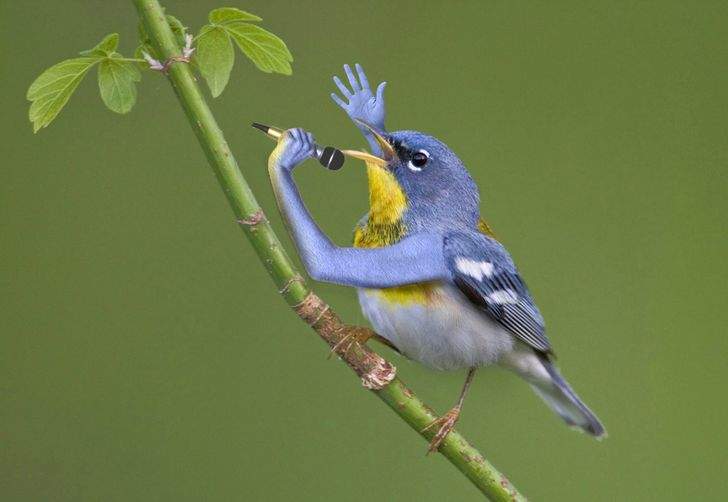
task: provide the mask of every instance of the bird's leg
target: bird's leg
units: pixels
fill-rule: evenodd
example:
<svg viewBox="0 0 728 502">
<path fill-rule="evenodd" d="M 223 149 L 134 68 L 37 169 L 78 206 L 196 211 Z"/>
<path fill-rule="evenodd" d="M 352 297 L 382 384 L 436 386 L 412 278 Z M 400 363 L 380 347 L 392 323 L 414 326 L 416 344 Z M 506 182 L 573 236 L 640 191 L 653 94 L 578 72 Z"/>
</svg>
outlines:
<svg viewBox="0 0 728 502">
<path fill-rule="evenodd" d="M 428 454 L 437 451 L 443 441 L 454 427 L 459 418 L 465 397 L 475 374 L 476 368 L 470 368 L 467 374 L 465 382 L 456 405 L 450 410 L 442 416 L 428 424 L 421 432 L 423 432 L 439 424 L 439 428 L 429 445 Z"/>
<path fill-rule="evenodd" d="M 329 354 L 329 358 L 335 353 L 341 352 L 345 354 L 349 351 L 354 344 L 365 344 L 369 339 L 374 339 L 396 351 L 398 350 L 387 340 L 370 329 L 358 326 L 347 326 L 346 333 L 342 339 L 332 347 Z"/>
</svg>

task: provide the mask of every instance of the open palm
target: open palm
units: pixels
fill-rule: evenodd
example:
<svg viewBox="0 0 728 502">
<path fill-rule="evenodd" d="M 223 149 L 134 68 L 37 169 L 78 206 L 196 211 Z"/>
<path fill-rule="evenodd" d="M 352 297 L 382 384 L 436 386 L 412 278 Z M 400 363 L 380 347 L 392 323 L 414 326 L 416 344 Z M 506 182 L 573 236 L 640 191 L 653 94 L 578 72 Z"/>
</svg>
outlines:
<svg viewBox="0 0 728 502">
<path fill-rule="evenodd" d="M 347 63 L 344 68 L 351 90 L 335 75 L 333 79 L 344 99 L 335 93 L 331 94 L 332 100 L 345 111 L 351 119 L 358 119 L 381 131 L 384 131 L 385 111 L 383 94 L 386 82 L 379 83 L 375 94 L 372 92 L 367 78 L 360 64 L 355 65 L 357 76 Z"/>
</svg>

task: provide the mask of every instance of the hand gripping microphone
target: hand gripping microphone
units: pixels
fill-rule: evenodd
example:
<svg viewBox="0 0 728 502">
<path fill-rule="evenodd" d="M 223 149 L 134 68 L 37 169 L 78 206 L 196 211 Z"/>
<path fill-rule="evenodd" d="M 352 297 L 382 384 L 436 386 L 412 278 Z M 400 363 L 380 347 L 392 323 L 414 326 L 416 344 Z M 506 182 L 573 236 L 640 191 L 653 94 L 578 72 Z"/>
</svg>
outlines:
<svg viewBox="0 0 728 502">
<path fill-rule="evenodd" d="M 322 147 L 315 145 L 315 155 L 321 165 L 330 170 L 338 170 L 343 166 L 345 159 L 344 155 L 341 150 L 330 146 Z M 262 131 L 272 138 L 277 140 L 282 136 L 283 131 L 274 127 L 268 126 L 253 122 L 252 126 Z"/>
</svg>

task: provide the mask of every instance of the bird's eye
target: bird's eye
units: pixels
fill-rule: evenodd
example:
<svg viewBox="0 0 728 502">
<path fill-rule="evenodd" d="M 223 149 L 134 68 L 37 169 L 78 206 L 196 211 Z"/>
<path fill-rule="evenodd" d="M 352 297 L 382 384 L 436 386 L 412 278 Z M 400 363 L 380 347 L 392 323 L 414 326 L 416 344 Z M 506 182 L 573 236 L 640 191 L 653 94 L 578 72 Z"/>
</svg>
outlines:
<svg viewBox="0 0 728 502">
<path fill-rule="evenodd" d="M 408 164 L 408 168 L 414 171 L 421 171 L 423 166 L 426 164 L 430 157 L 428 152 L 424 150 L 419 150 L 413 154 Z"/>
</svg>

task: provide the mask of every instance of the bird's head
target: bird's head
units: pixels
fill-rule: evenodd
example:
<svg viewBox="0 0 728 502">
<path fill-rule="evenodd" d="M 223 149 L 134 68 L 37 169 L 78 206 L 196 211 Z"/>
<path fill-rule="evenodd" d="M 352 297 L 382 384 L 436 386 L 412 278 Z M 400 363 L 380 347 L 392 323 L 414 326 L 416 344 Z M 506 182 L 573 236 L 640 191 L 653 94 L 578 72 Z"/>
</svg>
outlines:
<svg viewBox="0 0 728 502">
<path fill-rule="evenodd" d="M 370 196 L 370 218 L 378 216 L 386 221 L 406 215 L 407 225 L 411 231 L 425 230 L 437 225 L 448 227 L 463 225 L 472 227 L 478 219 L 479 194 L 477 187 L 462 162 L 445 144 L 433 137 L 417 131 L 399 131 L 385 134 L 367 126 L 379 143 L 382 153 L 378 160 L 367 159 Z"/>
</svg>

